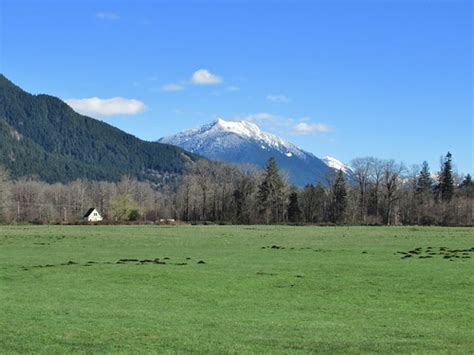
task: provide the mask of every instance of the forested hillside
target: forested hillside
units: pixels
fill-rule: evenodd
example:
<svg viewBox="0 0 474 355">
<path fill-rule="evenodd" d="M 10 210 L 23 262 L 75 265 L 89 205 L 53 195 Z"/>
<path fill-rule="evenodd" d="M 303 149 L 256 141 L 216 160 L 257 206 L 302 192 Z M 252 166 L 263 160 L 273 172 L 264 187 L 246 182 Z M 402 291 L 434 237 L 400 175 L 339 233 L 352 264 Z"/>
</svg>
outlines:
<svg viewBox="0 0 474 355">
<path fill-rule="evenodd" d="M 145 142 L 103 122 L 76 113 L 65 103 L 59 99 L 48 95 L 32 95 L 22 90 L 0 74 L 0 165 L 5 166 L 13 177 L 30 176 L 34 175 L 47 182 L 66 182 L 80 178 L 116 181 L 126 174 L 159 183 L 182 173 L 186 162 L 195 161 L 198 157 L 174 146 L 153 142 Z"/>
</svg>

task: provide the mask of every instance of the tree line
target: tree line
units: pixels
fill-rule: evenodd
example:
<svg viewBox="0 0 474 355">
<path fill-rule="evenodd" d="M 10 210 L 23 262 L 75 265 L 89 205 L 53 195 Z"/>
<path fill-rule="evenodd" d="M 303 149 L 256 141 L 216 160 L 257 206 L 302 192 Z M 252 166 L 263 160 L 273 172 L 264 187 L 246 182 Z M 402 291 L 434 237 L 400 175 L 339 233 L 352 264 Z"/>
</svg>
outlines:
<svg viewBox="0 0 474 355">
<path fill-rule="evenodd" d="M 81 221 L 84 213 L 90 207 L 96 207 L 108 222 L 155 222 L 166 219 L 197 223 L 272 224 L 279 223 L 312 224 L 413 225 L 473 225 L 473 210 L 474 184 L 470 175 L 458 176 L 453 170 L 452 156 L 449 152 L 442 160 L 439 172 L 432 174 L 427 163 L 409 168 L 399 162 L 368 157 L 353 159 L 349 174 L 339 170 L 327 176 L 324 182 L 299 188 L 289 185 L 283 172 L 279 170 L 274 159 L 269 160 L 264 171 L 253 167 L 200 160 L 189 165 L 178 183 L 159 188 L 149 183 L 125 176 L 118 182 L 93 181 L 79 180 L 65 184 L 61 183 L 49 184 L 33 178 L 10 179 L 6 170 L 0 168 L 0 221 L 7 223 L 75 223 Z"/>
</svg>

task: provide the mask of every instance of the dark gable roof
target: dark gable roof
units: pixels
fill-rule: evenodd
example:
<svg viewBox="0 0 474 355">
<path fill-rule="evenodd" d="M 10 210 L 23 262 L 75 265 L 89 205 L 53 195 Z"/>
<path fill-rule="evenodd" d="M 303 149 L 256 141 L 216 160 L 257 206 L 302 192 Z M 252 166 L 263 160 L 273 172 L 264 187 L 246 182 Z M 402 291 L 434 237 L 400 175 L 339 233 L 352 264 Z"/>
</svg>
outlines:
<svg viewBox="0 0 474 355">
<path fill-rule="evenodd" d="M 91 213 L 96 209 L 94 208 L 90 208 L 86 213 L 84 216 L 84 218 L 85 218 L 89 217 Z"/>
</svg>

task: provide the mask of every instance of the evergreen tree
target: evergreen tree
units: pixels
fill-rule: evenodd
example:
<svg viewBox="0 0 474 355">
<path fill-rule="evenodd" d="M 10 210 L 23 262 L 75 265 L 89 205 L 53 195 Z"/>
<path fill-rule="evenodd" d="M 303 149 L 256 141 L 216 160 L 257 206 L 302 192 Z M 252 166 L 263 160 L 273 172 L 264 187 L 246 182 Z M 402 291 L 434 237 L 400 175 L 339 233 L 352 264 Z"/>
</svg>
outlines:
<svg viewBox="0 0 474 355">
<path fill-rule="evenodd" d="M 344 175 L 341 169 L 337 174 L 331 187 L 330 215 L 329 218 L 332 223 L 338 223 L 343 222 L 345 213 L 347 206 L 347 193 Z"/>
<path fill-rule="evenodd" d="M 411 213 L 408 214 L 411 219 L 412 223 L 432 224 L 432 217 L 430 211 L 430 202 L 433 200 L 435 187 L 434 187 L 429 168 L 428 164 L 425 160 L 422 165 L 422 168 L 416 180 L 415 192 L 412 201 L 413 205 Z"/>
<path fill-rule="evenodd" d="M 279 171 L 274 158 L 270 158 L 267 163 L 263 180 L 259 186 L 257 197 L 258 204 L 260 213 L 263 218 L 265 223 L 277 222 L 282 220 L 283 215 L 285 184 L 279 173 Z"/>
<path fill-rule="evenodd" d="M 467 174 L 460 186 L 462 188 L 472 188 L 474 185 L 474 181 L 473 183 L 472 178 L 470 174 Z"/>
<path fill-rule="evenodd" d="M 298 196 L 297 192 L 293 191 L 295 192 L 290 193 L 289 198 L 289 203 L 287 212 L 288 214 L 288 220 L 293 223 L 299 222 L 300 220 L 301 211 L 299 205 L 298 200 Z"/>
<path fill-rule="evenodd" d="M 419 176 L 417 180 L 416 189 L 417 192 L 420 193 L 432 192 L 433 184 L 428 164 L 425 160 L 422 165 L 422 169 Z"/>
<path fill-rule="evenodd" d="M 238 223 L 250 223 L 254 214 L 253 206 L 254 196 L 254 192 L 256 187 L 255 176 L 241 176 L 238 180 L 235 186 L 233 194 L 232 193 L 234 210 L 233 212 L 235 221 Z"/>
<path fill-rule="evenodd" d="M 439 178 L 439 191 L 442 201 L 448 202 L 452 199 L 454 192 L 454 181 L 452 169 L 452 156 L 450 152 L 448 152 L 442 164 L 441 170 Z"/>
</svg>

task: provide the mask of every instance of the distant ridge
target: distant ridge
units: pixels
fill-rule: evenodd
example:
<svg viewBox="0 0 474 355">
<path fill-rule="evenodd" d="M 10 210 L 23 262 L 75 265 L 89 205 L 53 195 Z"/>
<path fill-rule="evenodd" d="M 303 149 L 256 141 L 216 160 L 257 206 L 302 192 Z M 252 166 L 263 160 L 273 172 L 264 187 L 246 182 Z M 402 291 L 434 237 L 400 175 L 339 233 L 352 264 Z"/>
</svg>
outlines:
<svg viewBox="0 0 474 355">
<path fill-rule="evenodd" d="M 203 156 L 213 160 L 220 160 L 233 163 L 248 163 L 263 168 L 270 157 L 274 157 L 279 167 L 287 173 L 291 183 L 297 186 L 320 183 L 327 184 L 328 178 L 335 169 L 343 168 L 344 173 L 350 174 L 348 167 L 335 159 L 325 161 L 272 134 L 261 131 L 256 124 L 245 121 L 227 121 L 220 118 L 212 122 L 195 129 L 191 129 L 168 137 L 161 138 L 158 142 L 173 144 L 189 151 Z"/>
</svg>

